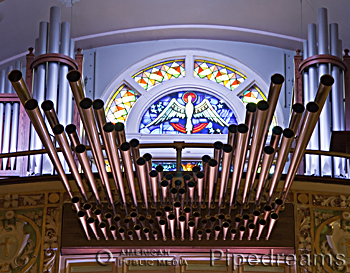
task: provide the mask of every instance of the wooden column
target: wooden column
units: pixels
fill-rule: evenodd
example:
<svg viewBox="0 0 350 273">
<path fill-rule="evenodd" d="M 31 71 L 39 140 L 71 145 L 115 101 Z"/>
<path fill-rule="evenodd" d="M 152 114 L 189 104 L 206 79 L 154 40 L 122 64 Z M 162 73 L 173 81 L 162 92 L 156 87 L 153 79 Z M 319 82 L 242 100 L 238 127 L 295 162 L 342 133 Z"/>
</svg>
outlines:
<svg viewBox="0 0 350 273">
<path fill-rule="evenodd" d="M 345 129 L 346 131 L 350 131 L 350 70 L 349 72 L 350 62 L 349 49 L 346 49 L 344 50 L 345 54 L 343 57 L 343 61 L 344 61 L 347 67 L 348 68 L 344 70 L 344 78 L 345 98 Z"/>
<path fill-rule="evenodd" d="M 300 71 L 299 70 L 300 63 L 302 62 L 302 57 L 300 54 L 301 51 L 298 49 L 296 50 L 296 54 L 294 57 L 294 71 L 295 75 L 294 80 L 294 103 L 299 103 L 303 104 L 303 95 L 302 76 L 302 72 Z"/>
</svg>

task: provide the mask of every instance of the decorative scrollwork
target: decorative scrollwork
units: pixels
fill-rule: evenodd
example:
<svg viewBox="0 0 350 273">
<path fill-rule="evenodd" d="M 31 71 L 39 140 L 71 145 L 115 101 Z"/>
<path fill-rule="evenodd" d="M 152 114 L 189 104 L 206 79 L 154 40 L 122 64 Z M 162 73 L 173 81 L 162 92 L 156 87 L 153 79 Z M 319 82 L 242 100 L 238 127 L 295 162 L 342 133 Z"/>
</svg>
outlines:
<svg viewBox="0 0 350 273">
<path fill-rule="evenodd" d="M 310 255 L 312 250 L 311 224 L 311 222 L 310 209 L 301 207 L 302 208 L 298 208 L 297 223 L 297 229 L 298 247 L 299 257 L 305 257 L 302 254 Z M 299 272 L 307 273 L 308 272 L 312 272 L 312 268 L 310 264 L 309 266 L 305 261 L 304 266 L 299 266 Z"/>
</svg>

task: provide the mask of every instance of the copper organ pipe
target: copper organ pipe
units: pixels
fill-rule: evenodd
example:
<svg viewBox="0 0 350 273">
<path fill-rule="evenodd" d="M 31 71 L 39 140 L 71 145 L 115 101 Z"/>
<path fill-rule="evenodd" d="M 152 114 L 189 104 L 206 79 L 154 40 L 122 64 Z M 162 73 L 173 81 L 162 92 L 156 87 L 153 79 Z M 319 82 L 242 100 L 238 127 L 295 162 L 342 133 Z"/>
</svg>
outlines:
<svg viewBox="0 0 350 273">
<path fill-rule="evenodd" d="M 178 192 L 176 188 L 171 188 L 170 192 L 171 194 L 172 201 L 173 203 L 177 200 L 177 196 Z"/>
<path fill-rule="evenodd" d="M 220 213 L 221 206 L 223 202 L 224 193 L 228 182 L 231 169 L 232 159 L 233 153 L 233 149 L 231 145 L 225 144 L 227 145 L 223 145 L 223 149 L 222 166 L 220 184 L 219 196 L 218 203 L 218 213 Z"/>
<path fill-rule="evenodd" d="M 186 192 L 184 188 L 181 188 L 179 191 L 180 200 L 181 204 L 181 210 L 183 210 L 184 206 L 184 200 L 185 192 Z"/>
<path fill-rule="evenodd" d="M 205 230 L 206 234 L 206 240 L 210 240 L 211 231 L 213 231 L 209 228 L 208 228 Z"/>
<path fill-rule="evenodd" d="M 126 233 L 128 234 L 130 240 L 132 241 L 133 239 L 133 232 L 134 231 L 130 230 Z"/>
<path fill-rule="evenodd" d="M 266 183 L 272 163 L 274 158 L 275 150 L 270 146 L 265 146 L 264 149 L 264 153 L 260 172 L 256 191 L 255 202 L 254 201 L 255 207 L 260 205 L 261 196 L 263 195 L 263 189 Z"/>
<path fill-rule="evenodd" d="M 258 159 L 258 154 L 260 146 L 264 145 L 263 140 L 264 142 L 264 137 L 263 133 L 265 125 L 266 119 L 268 113 L 269 105 L 266 101 L 259 101 L 257 104 L 257 110 L 251 144 L 252 143 L 250 150 L 248 165 L 246 174 L 246 178 L 242 198 L 242 204 L 248 204 L 249 202 L 248 196 L 248 192 L 252 187 L 254 185 L 255 173 L 257 170 L 255 168 L 256 162 L 260 160 L 260 156 Z"/>
<path fill-rule="evenodd" d="M 194 211 L 196 212 L 193 212 L 194 221 L 195 225 L 195 229 L 197 229 L 198 225 L 198 222 L 200 214 L 198 211 Z"/>
<path fill-rule="evenodd" d="M 73 205 L 77 213 L 78 212 L 81 210 L 81 206 L 79 197 L 75 196 L 72 198 L 71 197 L 71 202 Z"/>
<path fill-rule="evenodd" d="M 72 192 L 67 178 L 58 156 L 57 152 L 52 142 L 45 123 L 38 106 L 38 102 L 34 99 L 28 99 L 25 104 L 24 107 L 33 125 L 49 156 L 51 161 L 55 168 L 60 178 L 63 183 L 70 198 L 73 198 Z M 11 72 L 8 79 L 13 79 L 12 76 L 10 78 Z M 15 89 L 17 93 L 21 92 L 20 90 L 18 91 Z M 14 87 L 15 88 L 15 84 Z"/>
<path fill-rule="evenodd" d="M 147 241 L 148 240 L 150 239 L 149 236 L 150 231 L 149 228 L 145 227 L 144 229 L 143 227 L 143 231 L 145 235 Z"/>
<path fill-rule="evenodd" d="M 91 226 L 90 227 L 92 230 L 97 240 L 100 240 L 100 238 L 97 232 L 96 226 L 95 223 L 95 219 L 91 217 L 87 219 L 87 223 Z"/>
<path fill-rule="evenodd" d="M 229 214 L 231 213 L 231 209 L 233 201 L 237 202 L 236 201 L 237 195 L 234 193 L 236 193 L 236 189 L 239 189 L 242 174 L 245 161 L 246 152 L 246 148 L 248 144 L 248 129 L 247 125 L 243 124 L 239 124 L 241 125 L 238 125 L 237 134 L 237 138 L 235 154 L 233 161 L 234 166 L 232 176 L 232 180 L 230 197 L 229 206 Z"/>
<path fill-rule="evenodd" d="M 219 226 L 215 226 L 214 230 L 215 234 L 214 240 L 216 241 L 216 239 L 217 241 L 221 230 L 221 227 Z"/>
<path fill-rule="evenodd" d="M 121 219 L 120 215 L 116 215 L 114 218 L 114 222 L 116 223 L 118 228 L 122 227 L 121 226 L 120 222 L 121 220 Z"/>
<path fill-rule="evenodd" d="M 73 176 L 75 181 L 76 181 L 78 188 L 81 193 L 83 197 L 85 202 L 87 202 L 88 198 L 84 188 L 83 182 L 80 175 L 73 156 L 65 133 L 64 128 L 60 123 L 52 128 L 52 130 L 55 135 L 56 139 L 60 146 L 62 150 L 62 152 L 71 171 L 72 176 Z"/>
<path fill-rule="evenodd" d="M 88 158 L 85 145 L 79 144 L 75 147 L 75 151 L 80 164 L 84 172 L 84 174 L 91 188 L 96 201 L 97 205 L 101 207 L 101 201 L 98 192 L 95 179 L 90 166 L 90 162 Z M 70 133 L 69 136 L 71 135 Z M 71 141 L 72 143 L 72 138 Z"/>
<path fill-rule="evenodd" d="M 136 234 L 138 238 L 138 240 L 142 240 L 141 233 L 141 226 L 137 224 L 135 226 L 134 224 L 134 229 Z"/>
<path fill-rule="evenodd" d="M 171 232 L 172 240 L 173 241 L 175 241 L 176 240 L 175 235 L 175 217 L 176 217 L 175 215 L 171 213 L 171 214 L 168 215 L 168 218 Z"/>
<path fill-rule="evenodd" d="M 130 144 L 126 142 L 125 142 L 120 145 L 120 152 L 122 159 L 128 184 L 132 197 L 134 205 L 137 210 L 138 206 L 137 201 L 136 190 L 134 182 L 134 174 L 133 169 L 130 152 Z"/>
<path fill-rule="evenodd" d="M 90 242 L 91 238 L 88 232 L 86 219 L 85 218 L 85 212 L 83 211 L 78 211 L 77 215 L 79 219 L 80 220 L 84 231 L 88 240 L 89 240 Z"/>
<path fill-rule="evenodd" d="M 165 214 L 167 221 L 168 229 L 170 229 L 170 222 L 168 217 L 170 214 L 172 210 L 170 206 L 165 206 L 164 209 Z"/>
<path fill-rule="evenodd" d="M 76 126 L 74 124 L 70 124 L 66 126 L 65 130 L 68 135 L 69 139 L 70 139 L 72 147 L 75 149 L 76 146 L 80 144 L 80 141 L 76 131 Z"/>
<path fill-rule="evenodd" d="M 239 232 L 240 236 L 239 240 L 242 240 L 245 232 L 246 228 L 245 226 L 240 226 L 239 228 Z"/>
<path fill-rule="evenodd" d="M 214 144 L 214 158 L 217 162 L 218 163 L 216 167 L 215 184 L 214 182 L 213 196 L 214 202 L 215 202 L 217 186 L 218 178 L 219 169 L 221 161 L 222 153 L 223 143 L 220 141 L 216 141 Z"/>
<path fill-rule="evenodd" d="M 299 135 L 290 165 L 286 178 L 284 187 L 282 197 L 283 202 L 285 202 L 290 188 L 295 176 L 297 170 L 300 164 L 303 155 L 304 155 L 306 147 L 310 139 L 325 102 L 329 94 L 331 88 L 334 82 L 333 76 L 328 75 L 323 75 L 320 80 L 319 88 L 318 89 L 315 100 L 315 103 L 308 103 L 306 107 L 307 110 L 304 116 Z"/>
<path fill-rule="evenodd" d="M 117 240 L 117 234 L 116 236 L 117 230 L 116 226 L 112 225 L 109 227 L 109 229 L 111 232 L 112 236 L 114 240 Z"/>
<path fill-rule="evenodd" d="M 134 211 L 130 213 L 130 216 L 132 220 L 134 225 L 138 224 L 137 223 L 137 212 Z"/>
<path fill-rule="evenodd" d="M 201 228 L 204 229 L 205 229 L 207 224 L 207 221 L 204 217 L 201 221 Z"/>
<path fill-rule="evenodd" d="M 156 228 L 154 226 L 154 221 L 152 218 L 148 220 L 148 223 L 151 229 L 152 229 Z"/>
<path fill-rule="evenodd" d="M 104 222 L 102 222 L 98 224 L 99 228 L 101 229 L 102 233 L 105 238 L 106 242 L 108 239 L 106 225 Z"/>
<path fill-rule="evenodd" d="M 253 213 L 253 223 L 255 226 L 257 222 L 261 213 L 260 212 L 259 210 L 254 210 Z"/>
<path fill-rule="evenodd" d="M 123 174 L 120 166 L 121 162 L 119 157 L 118 150 L 116 142 L 116 135 L 114 129 L 114 125 L 111 123 L 107 123 L 103 126 L 101 134 L 104 143 L 107 154 L 108 159 L 110 164 L 114 180 L 118 193 L 120 193 L 121 201 L 125 208 L 127 214 L 128 214 L 127 209 L 126 196 L 124 188 L 123 179 Z M 98 111 L 95 110 L 95 115 L 100 117 L 100 110 Z M 96 100 L 94 103 L 96 104 Z M 103 112 L 103 107 L 102 110 Z M 104 115 L 103 116 L 105 119 Z"/>
<path fill-rule="evenodd" d="M 272 133 L 269 145 L 270 146 L 275 150 L 277 150 L 281 136 L 282 136 L 283 130 L 280 126 L 276 126 L 272 128 Z"/>
<path fill-rule="evenodd" d="M 167 180 L 163 180 L 161 183 L 162 198 L 163 200 L 163 207 L 166 203 L 168 190 L 168 186 L 169 184 Z"/>
<path fill-rule="evenodd" d="M 238 228 L 240 223 L 241 219 L 240 217 L 235 217 L 234 221 L 235 219 L 235 227 Z"/>
<path fill-rule="evenodd" d="M 302 115 L 305 109 L 304 105 L 300 103 L 295 103 L 292 107 L 292 112 L 289 124 L 289 129 L 290 129 L 295 133 L 297 132 L 298 128 L 299 124 L 300 126 L 300 121 L 302 117 Z"/>
<path fill-rule="evenodd" d="M 157 230 L 153 230 L 152 233 L 155 241 L 159 240 L 158 239 L 158 231 Z"/>
<path fill-rule="evenodd" d="M 288 158 L 289 152 L 291 148 L 294 138 L 294 132 L 290 129 L 288 129 L 288 128 L 283 131 L 283 135 L 279 151 L 278 152 L 278 156 L 276 161 L 275 170 L 275 171 L 271 180 L 271 185 L 269 190 L 268 199 L 268 204 L 270 204 L 271 206 L 273 195 L 277 187 L 278 182 L 280 181 L 283 170 Z"/>
<path fill-rule="evenodd" d="M 90 203 L 85 203 L 83 206 L 83 208 L 88 217 L 92 217 L 91 207 L 92 207 Z"/>
<path fill-rule="evenodd" d="M 104 157 L 102 151 L 102 149 L 99 136 L 98 135 L 97 129 L 92 109 L 92 102 L 90 98 L 85 98 L 79 102 L 79 106 L 81 106 L 77 108 L 80 109 L 82 115 L 81 116 L 85 130 L 87 134 L 89 142 L 91 146 L 93 154 L 95 158 L 97 168 L 100 175 L 102 184 L 106 193 L 107 200 L 109 204 L 112 208 L 115 214 L 115 209 L 112 192 L 110 186 L 108 176 L 105 167 Z"/>
<path fill-rule="evenodd" d="M 203 231 L 201 230 L 197 230 L 198 241 L 201 241 L 203 233 Z"/>
<path fill-rule="evenodd" d="M 197 187 L 198 203 L 198 207 L 200 210 L 202 202 L 203 198 L 203 194 L 204 178 L 205 176 L 203 172 L 198 172 L 197 174 L 196 172 L 197 180 Z"/>
<path fill-rule="evenodd" d="M 102 211 L 99 209 L 95 209 L 94 211 L 94 215 L 95 214 L 97 218 L 100 223 L 103 222 L 102 217 Z"/>
<path fill-rule="evenodd" d="M 195 222 L 191 220 L 191 221 L 188 222 L 190 237 L 189 236 L 189 241 L 193 241 L 193 238 L 195 226 Z"/>
<path fill-rule="evenodd" d="M 218 166 L 218 164 L 217 160 L 213 159 L 210 159 L 208 163 L 208 168 L 209 172 L 208 177 L 208 216 L 210 213 L 211 205 L 213 194 L 213 193 L 215 182 L 217 178 L 217 174 L 216 170 Z"/>
<path fill-rule="evenodd" d="M 228 128 L 228 139 L 227 144 L 233 147 L 234 147 L 235 141 L 235 135 L 237 131 L 237 125 L 231 124 Z"/>
<path fill-rule="evenodd" d="M 185 212 L 186 220 L 186 229 L 188 229 L 188 224 L 190 217 L 191 209 L 189 207 L 185 207 L 184 212 Z"/>
<path fill-rule="evenodd" d="M 164 170 L 163 166 L 159 165 L 156 167 L 156 171 L 158 172 L 158 178 L 159 184 L 163 179 L 163 175 L 164 177 L 163 170 Z"/>
<path fill-rule="evenodd" d="M 141 215 L 138 217 L 138 219 L 140 222 L 143 228 L 145 228 L 146 227 L 145 222 L 146 219 L 145 216 Z"/>
<path fill-rule="evenodd" d="M 265 240 L 269 240 L 269 238 L 271 234 L 273 228 L 276 222 L 279 218 L 277 213 L 271 213 L 270 217 L 270 221 L 268 230 L 267 235 L 265 239 Z"/>
<path fill-rule="evenodd" d="M 130 227 L 130 219 L 128 218 L 124 218 L 123 222 L 125 225 L 128 230 Z"/>
<path fill-rule="evenodd" d="M 248 234 L 248 238 L 246 239 L 251 240 L 252 235 L 255 228 L 255 224 L 249 224 L 248 228 L 249 230 Z"/>
<path fill-rule="evenodd" d="M 136 160 L 135 168 L 137 171 L 139 175 L 140 183 L 142 187 L 141 190 L 142 190 L 141 194 L 143 195 L 144 203 L 144 204 L 146 208 L 147 216 L 148 214 L 148 205 L 147 186 L 147 178 L 146 161 L 144 158 L 140 157 Z"/>
<path fill-rule="evenodd" d="M 202 163 L 204 176 L 203 193 L 203 205 L 205 202 L 206 194 L 208 181 L 209 167 L 208 163 L 211 158 L 210 156 L 206 155 L 205 154 L 202 158 Z"/>
<path fill-rule="evenodd" d="M 190 207 L 192 213 L 193 204 L 194 196 L 195 187 L 195 183 L 191 181 L 188 184 L 188 193 L 190 200 Z"/>
<path fill-rule="evenodd" d="M 54 103 L 50 100 L 45 100 L 41 105 L 41 107 L 44 111 L 46 117 L 51 127 L 52 128 L 59 124 L 59 121 L 54 108 Z"/>
<path fill-rule="evenodd" d="M 224 222 L 222 226 L 223 228 L 223 240 L 226 240 L 227 234 L 230 224 L 228 222 Z"/>
<path fill-rule="evenodd" d="M 258 233 L 256 238 L 257 242 L 259 240 L 263 230 L 266 224 L 266 220 L 262 219 L 259 221 L 259 224 Z"/>
<path fill-rule="evenodd" d="M 23 106 L 24 106 L 26 101 L 32 98 L 32 97 L 24 80 L 22 76 L 22 72 L 18 70 L 12 70 L 8 75 L 8 79 L 9 79 L 19 98 Z"/>
<path fill-rule="evenodd" d="M 263 219 L 266 220 L 267 220 L 268 217 L 272 209 L 273 208 L 269 205 L 265 205 L 264 208 L 264 215 Z"/>
<path fill-rule="evenodd" d="M 118 231 L 120 235 L 122 240 L 124 241 L 125 239 L 125 229 L 121 227 L 118 229 Z"/>
<path fill-rule="evenodd" d="M 222 226 L 222 224 L 225 218 L 225 215 L 221 213 L 221 214 L 218 215 L 219 222 L 219 226 Z"/>
<path fill-rule="evenodd" d="M 179 219 L 180 215 L 181 203 L 179 202 L 175 202 L 173 208 L 174 206 L 175 211 L 176 219 Z M 180 227 L 180 224 L 178 220 L 177 221 L 177 229 L 181 228 Z"/>
<path fill-rule="evenodd" d="M 159 222 L 159 225 L 162 233 L 163 241 L 167 241 L 166 232 L 166 221 L 163 219 L 162 218 Z"/>
<path fill-rule="evenodd" d="M 152 195 L 153 199 L 153 203 L 157 210 L 158 193 L 158 172 L 153 170 L 149 173 L 151 184 L 153 186 L 151 186 L 153 194 Z"/>
<path fill-rule="evenodd" d="M 281 207 L 283 204 L 283 200 L 279 198 L 278 197 L 275 201 L 275 205 L 274 212 L 278 214 L 280 209 L 281 209 Z"/>
<path fill-rule="evenodd" d="M 186 217 L 182 215 L 178 218 L 177 219 L 178 223 L 179 221 L 180 229 L 181 236 L 180 240 L 183 241 L 185 240 L 185 235 L 184 237 L 185 231 Z"/>
<path fill-rule="evenodd" d="M 214 216 L 210 217 L 210 219 L 211 224 L 210 228 L 213 229 L 217 219 L 215 218 L 217 217 Z"/>
<path fill-rule="evenodd" d="M 232 228 L 230 232 L 231 232 L 231 240 L 235 240 L 234 239 L 238 231 L 237 228 Z"/>
<path fill-rule="evenodd" d="M 150 192 L 151 201 L 153 198 L 153 190 L 151 181 L 150 176 L 149 174 L 152 169 L 152 155 L 148 153 L 147 153 L 143 155 L 143 157 L 146 161 L 146 173 L 147 181 L 149 189 L 149 194 Z"/>
<path fill-rule="evenodd" d="M 116 123 L 115 126 L 115 130 L 117 134 L 117 143 L 119 146 L 123 143 L 126 142 L 125 131 L 125 127 L 123 123 Z"/>
<path fill-rule="evenodd" d="M 243 226 L 246 227 L 250 217 L 249 214 L 244 214 L 242 218 L 243 218 Z"/>
<path fill-rule="evenodd" d="M 158 225 L 159 223 L 159 222 L 161 219 L 162 215 L 162 211 L 158 210 L 159 211 L 156 211 L 155 215 L 157 219 Z"/>
</svg>

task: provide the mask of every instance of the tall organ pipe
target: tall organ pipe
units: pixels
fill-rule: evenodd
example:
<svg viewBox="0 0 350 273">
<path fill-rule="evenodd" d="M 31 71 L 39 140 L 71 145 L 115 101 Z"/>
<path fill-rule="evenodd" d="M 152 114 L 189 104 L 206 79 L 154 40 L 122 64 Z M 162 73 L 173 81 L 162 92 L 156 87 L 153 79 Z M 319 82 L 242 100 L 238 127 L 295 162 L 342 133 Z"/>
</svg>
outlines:
<svg viewBox="0 0 350 273">
<path fill-rule="evenodd" d="M 266 142 L 268 135 L 269 128 L 273 117 L 274 112 L 276 108 L 280 92 L 284 81 L 284 77 L 280 74 L 275 74 L 271 76 L 271 81 L 269 89 L 269 94 L 267 102 L 269 106 L 269 108 L 267 112 L 266 121 L 265 121 L 263 130 L 262 135 L 262 140 L 257 150 L 256 155 L 255 165 L 253 167 L 251 174 L 252 176 L 249 182 L 250 184 L 251 182 L 251 189 L 252 189 L 255 179 L 262 154 L 265 142 Z M 248 171 L 247 173 L 247 178 L 248 176 Z"/>
<path fill-rule="evenodd" d="M 308 58 L 317 54 L 316 28 L 316 24 L 308 24 Z M 311 66 L 309 68 L 309 102 L 315 98 L 318 82 L 317 67 Z M 311 155 L 309 161 L 306 165 L 306 175 L 319 175 L 320 171 L 319 170 L 319 155 Z M 318 136 L 319 126 L 318 123 L 315 128 L 314 133 L 312 134 L 308 149 L 319 150 L 319 140 Z"/>
<path fill-rule="evenodd" d="M 321 82 L 319 86 L 315 100 L 315 103 L 309 103 L 307 106 L 307 110 L 302 123 L 300 136 L 296 145 L 290 165 L 286 178 L 283 191 L 282 198 L 284 204 L 290 188 L 295 176 L 297 168 L 299 167 L 302 157 L 305 152 L 306 147 L 311 137 L 313 130 L 315 127 L 320 113 L 332 86 L 335 80 L 329 75 L 325 75 L 321 77 Z"/>
<path fill-rule="evenodd" d="M 242 199 L 242 203 L 245 204 L 249 202 L 249 200 L 247 197 L 249 188 L 254 184 L 255 174 L 252 173 L 257 171 L 254 168 L 256 161 L 260 161 L 260 156 L 258 159 L 258 153 L 260 148 L 263 144 L 264 136 L 263 134 L 269 107 L 269 104 L 265 101 L 259 101 L 257 105 L 257 110 L 254 128 L 249 156 L 248 166 L 246 174 L 246 178 L 245 183 Z"/>
<path fill-rule="evenodd" d="M 135 164 L 135 168 L 139 174 L 140 183 L 142 186 L 141 190 L 142 190 L 141 194 L 143 195 L 144 203 L 146 208 L 147 214 L 148 212 L 148 206 L 147 187 L 147 178 L 146 165 L 146 161 L 143 157 L 139 157 L 136 161 Z"/>
<path fill-rule="evenodd" d="M 121 197 L 121 199 L 126 209 L 127 205 L 126 201 L 126 197 L 123 182 L 123 175 L 121 171 L 120 164 L 120 160 L 117 147 L 116 140 L 116 135 L 114 129 L 114 124 L 110 123 L 108 123 L 103 126 L 103 135 L 105 135 L 106 142 L 105 145 L 107 153 L 108 158 L 110 163 L 113 175 L 115 181 L 116 187 L 120 193 Z"/>
<path fill-rule="evenodd" d="M 53 6 L 50 10 L 50 17 L 48 47 L 48 53 L 59 53 L 59 46 L 60 40 L 59 42 L 60 26 L 60 8 Z M 47 86 L 46 99 L 54 102 L 55 104 L 57 101 L 57 97 L 58 75 L 58 62 L 48 62 L 47 79 Z"/>
<path fill-rule="evenodd" d="M 340 131 L 344 130 L 344 125 L 343 127 L 344 119 L 344 114 L 343 91 L 341 85 L 342 77 L 340 77 L 341 69 L 335 65 L 331 65 L 331 72 L 334 79 L 334 83 L 331 94 L 332 96 L 332 131 Z M 330 23 L 330 54 L 341 58 L 338 54 L 338 42 L 339 44 L 338 35 L 338 24 L 334 23 Z M 335 174 L 338 176 L 342 173 L 342 158 L 334 157 Z"/>
<path fill-rule="evenodd" d="M 244 165 L 246 148 L 248 144 L 248 129 L 247 125 L 243 124 L 239 124 L 241 125 L 238 125 L 237 136 L 237 142 L 233 163 L 235 167 L 233 170 L 231 186 L 231 191 L 229 205 L 229 212 L 231 212 L 231 207 L 234 200 L 236 200 L 237 196 L 236 194 L 235 196 L 236 189 L 239 189 L 241 177 L 243 170 Z"/>
<path fill-rule="evenodd" d="M 45 96 L 46 68 L 46 64 L 40 64 L 34 69 L 33 90 L 33 96 L 38 102 L 40 104 L 45 100 Z M 48 36 L 48 22 L 40 22 L 39 27 L 39 33 L 38 44 L 35 49 L 36 57 L 46 53 L 47 48 Z M 35 155 L 30 157 L 30 173 L 41 173 L 41 167 L 43 155 L 39 154 L 40 155 Z M 33 126 L 31 126 L 31 135 L 30 137 L 31 141 L 30 145 L 30 149 L 42 149 L 42 144 L 40 140 L 36 134 Z"/>
<path fill-rule="evenodd" d="M 220 187 L 218 203 L 219 211 L 222 204 L 225 189 L 229 179 L 229 175 L 231 170 L 232 161 L 233 149 L 231 145 L 227 144 L 223 146 L 222 168 L 221 175 Z"/>
<path fill-rule="evenodd" d="M 86 194 L 82 180 L 75 162 L 66 136 L 64 132 L 64 128 L 63 126 L 59 124 L 52 128 L 54 134 L 62 150 L 62 152 L 70 168 L 72 174 L 83 197 L 85 202 L 89 201 L 88 200 L 87 194 Z"/>
<path fill-rule="evenodd" d="M 277 185 L 281 178 L 282 172 L 287 161 L 290 150 L 291 147 L 294 139 L 294 132 L 290 129 L 286 129 L 283 131 L 283 135 L 279 151 L 278 152 L 278 156 L 276 161 L 275 170 L 271 182 L 271 184 L 268 196 L 268 202 L 271 206 L 273 195 L 277 187 Z"/>
<path fill-rule="evenodd" d="M 52 142 L 43 118 L 39 109 L 37 101 L 34 99 L 28 99 L 25 104 L 24 107 L 34 126 L 51 160 L 51 161 L 55 168 L 59 176 L 65 187 L 70 198 L 72 199 L 73 195 L 67 178 L 64 172 L 64 170 L 59 159 L 57 152 Z M 9 78 L 11 82 L 16 82 L 15 74 L 10 73 Z M 15 84 L 14 87 L 17 93 L 21 93 L 21 90 L 18 89 L 17 90 Z"/>
<path fill-rule="evenodd" d="M 235 135 L 237 131 L 237 125 L 233 124 L 231 124 L 228 128 L 228 139 L 227 144 L 232 146 L 234 148 L 235 139 Z"/>
<path fill-rule="evenodd" d="M 121 201 L 126 207 L 126 203 L 124 190 L 123 185 L 123 178 L 122 173 L 120 167 L 120 161 L 119 157 L 116 143 L 115 138 L 116 136 L 114 130 L 114 124 L 111 123 L 107 125 L 106 120 L 104 109 L 104 104 L 102 100 L 97 99 L 93 103 L 94 114 L 102 139 L 107 155 L 116 187 L 119 197 Z"/>
<path fill-rule="evenodd" d="M 270 146 L 276 150 L 279 144 L 280 139 L 283 132 L 282 128 L 280 126 L 276 126 L 274 127 L 273 127 L 272 131 L 272 135 L 271 137 L 269 146 Z"/>
<path fill-rule="evenodd" d="M 45 116 L 51 127 L 52 128 L 59 124 L 59 120 L 56 114 L 56 112 L 54 108 L 54 103 L 48 99 L 41 104 L 41 108 L 42 108 L 45 114 Z"/>
<path fill-rule="evenodd" d="M 205 176 L 203 172 L 198 172 L 197 174 L 196 172 L 197 180 L 197 186 L 198 202 L 198 207 L 200 208 L 202 203 L 203 197 L 203 192 L 204 176 Z"/>
<path fill-rule="evenodd" d="M 8 153 L 10 149 L 10 143 L 11 135 L 10 137 L 11 127 L 11 119 L 12 115 L 11 114 L 12 110 L 12 106 L 11 102 L 7 102 L 5 105 L 5 114 L 4 121 L 3 136 L 2 153 Z M 12 93 L 12 88 L 10 82 L 7 81 L 5 85 L 5 93 L 9 94 Z M 4 158 L 3 161 L 3 168 L 5 171 L 8 164 L 8 158 Z M 9 74 L 13 69 L 14 68 L 10 65 L 7 69 L 7 73 Z"/>
<path fill-rule="evenodd" d="M 0 73 L 0 94 L 6 93 L 5 92 L 6 74 L 5 70 L 1 70 Z M 0 103 L 0 146 L 1 146 L 3 133 L 3 122 L 4 108 L 4 104 L 2 103 Z M 0 151 L 1 153 L 1 150 Z M 0 148 L 1 149 L 1 147 Z"/>
<path fill-rule="evenodd" d="M 58 117 L 62 124 L 65 126 L 70 123 L 70 118 L 68 111 L 69 103 L 68 101 L 71 96 L 69 90 L 68 91 L 69 86 L 64 76 L 68 74 L 68 66 L 62 63 L 60 64 L 59 73 L 60 77 L 59 78 L 59 94 L 57 106 Z M 69 22 L 62 22 L 61 25 L 61 34 L 60 49 L 60 53 L 64 55 L 69 56 L 70 46 L 70 26 Z"/>
<path fill-rule="evenodd" d="M 328 96 L 327 98 L 322 111 L 320 115 L 319 123 L 320 129 L 320 133 L 319 137 L 320 141 L 320 149 L 328 151 L 329 150 L 331 131 L 330 132 L 331 124 L 331 108 L 330 102 Z M 329 54 L 328 47 L 328 31 L 327 8 L 318 8 L 318 55 Z M 332 175 L 332 168 L 331 157 L 327 156 L 321 156 L 321 175 Z M 329 74 L 329 64 L 320 63 L 318 69 L 319 70 L 318 77 L 320 78 L 322 75 Z"/>
<path fill-rule="evenodd" d="M 289 124 L 289 129 L 291 129 L 296 135 L 296 133 L 298 129 L 299 124 L 300 126 L 300 121 L 302 117 L 302 115 L 305 109 L 304 105 L 303 105 L 300 103 L 295 103 L 292 107 L 292 112 Z"/>
<path fill-rule="evenodd" d="M 130 150 L 130 144 L 126 142 L 125 142 L 120 145 L 120 151 L 125 171 L 128 184 L 132 197 L 134 205 L 135 205 L 136 209 L 138 208 L 137 202 L 136 191 L 134 181 L 134 175 L 131 157 Z"/>
<path fill-rule="evenodd" d="M 66 112 L 67 118 L 67 124 L 69 124 L 73 122 L 73 103 L 74 105 L 72 94 L 69 94 L 67 99 L 67 114 Z M 73 60 L 75 57 L 74 51 L 75 43 L 74 39 L 71 38 L 70 40 L 70 44 L 69 55 Z M 68 85 L 68 90 L 69 88 L 69 83 Z M 70 93 L 69 89 L 68 92 L 69 93 Z"/>
<path fill-rule="evenodd" d="M 108 176 L 105 168 L 105 164 L 99 137 L 98 133 L 92 110 L 92 102 L 90 98 L 86 98 L 81 100 L 79 104 L 82 114 L 81 116 L 83 121 L 84 127 L 89 137 L 89 142 L 93 151 L 95 151 L 95 156 L 96 164 L 99 173 L 101 177 L 101 181 L 103 186 L 105 190 L 108 203 L 112 206 L 113 212 L 115 212 L 115 208 L 113 200 L 112 192 L 110 186 Z"/>
<path fill-rule="evenodd" d="M 210 211 L 210 209 L 213 193 L 215 181 L 217 178 L 217 174 L 216 170 L 218 163 L 215 159 L 211 159 L 208 163 L 209 168 L 208 181 L 208 214 Z"/>
</svg>

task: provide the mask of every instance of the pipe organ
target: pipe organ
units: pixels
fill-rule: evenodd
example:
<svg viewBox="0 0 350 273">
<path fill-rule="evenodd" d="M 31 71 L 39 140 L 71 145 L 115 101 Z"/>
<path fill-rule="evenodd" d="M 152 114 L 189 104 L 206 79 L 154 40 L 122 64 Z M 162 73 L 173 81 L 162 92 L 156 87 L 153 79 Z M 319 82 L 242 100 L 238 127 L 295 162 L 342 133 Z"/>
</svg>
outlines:
<svg viewBox="0 0 350 273">
<path fill-rule="evenodd" d="M 254 240 L 260 240 L 262 233 L 268 241 L 275 225 L 283 211 L 294 178 L 334 81 L 331 75 L 322 75 L 313 101 L 308 103 L 305 112 L 303 106 L 299 104 L 294 105 L 289 127 L 283 130 L 276 126 L 272 131 L 272 137 L 268 139 L 268 131 L 284 79 L 281 74 L 272 75 L 268 100 L 253 104 L 248 104 L 246 108 L 246 120 L 244 124 L 230 125 L 227 144 L 217 142 L 213 144 L 213 158 L 208 155 L 203 155 L 203 169 L 195 168 L 192 173 L 176 172 L 172 174 L 164 172 L 161 165 L 152 171 L 152 157 L 149 153 L 141 156 L 139 140 L 133 139 L 127 143 L 123 124 L 107 123 L 103 108 L 103 101 L 99 100 L 92 101 L 85 97 L 80 71 L 72 70 L 66 75 L 74 96 L 98 171 L 103 191 L 98 191 L 96 182 L 86 158 L 86 147 L 81 144 L 74 125 L 68 125 L 65 130 L 54 110 L 52 101 L 46 100 L 41 106 L 73 175 L 74 180 L 80 192 L 79 196 L 74 193 L 65 173 L 62 160 L 58 155 L 51 138 L 38 101 L 31 96 L 19 70 L 12 70 L 8 76 L 28 114 L 37 133 L 71 200 L 87 239 L 144 240 L 185 241 L 185 238 L 203 240 Z M 283 168 L 293 142 L 295 148 L 282 192 L 276 192 L 277 185 L 280 181 Z M 77 155 L 93 196 L 88 196 L 86 187 L 83 183 L 72 155 L 73 150 Z M 112 177 L 110 180 L 106 171 L 103 150 L 105 151 L 112 170 Z M 268 172 L 277 152 L 276 170 L 270 182 Z M 243 178 L 243 166 L 248 159 L 247 175 Z M 257 170 L 260 165 L 262 169 L 256 182 Z M 299 137 L 295 137 L 295 130 L 300 127 Z M 71 141 L 69 146 L 66 133 Z"/>
</svg>

